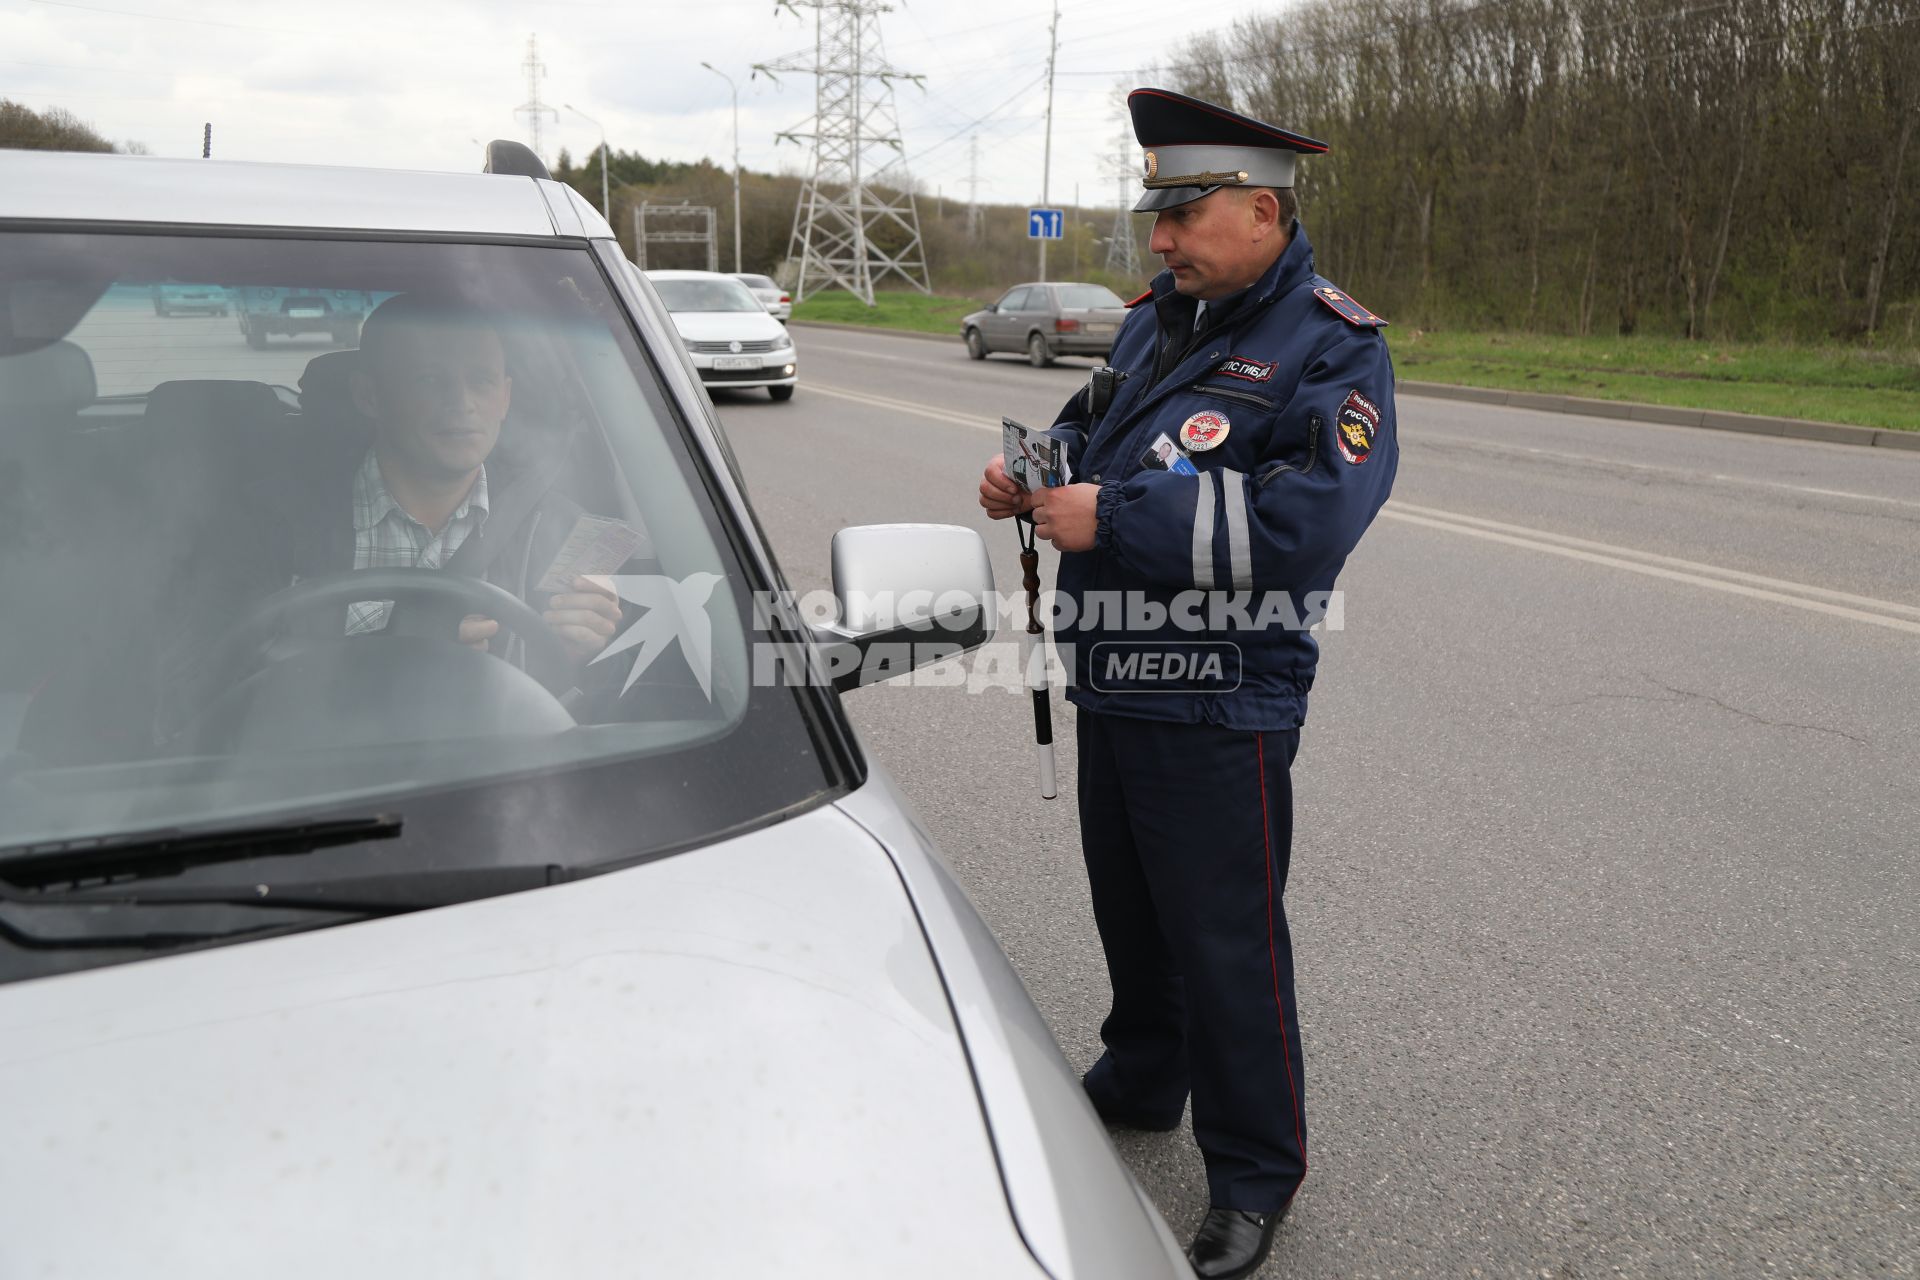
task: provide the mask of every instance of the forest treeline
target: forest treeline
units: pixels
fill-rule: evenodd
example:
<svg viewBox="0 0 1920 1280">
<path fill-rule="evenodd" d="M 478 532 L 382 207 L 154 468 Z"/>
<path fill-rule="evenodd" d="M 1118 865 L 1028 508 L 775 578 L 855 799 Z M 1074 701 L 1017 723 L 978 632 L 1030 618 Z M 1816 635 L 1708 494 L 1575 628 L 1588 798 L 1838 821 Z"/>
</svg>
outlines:
<svg viewBox="0 0 1920 1280">
<path fill-rule="evenodd" d="M 1036 244 L 1027 238 L 1026 205 L 984 205 L 970 222 L 965 202 L 920 191 L 914 199 L 924 249 L 935 292 L 991 297 L 1010 284 L 1033 279 L 1038 269 Z M 721 270 L 733 270 L 732 171 L 707 160 L 690 163 L 657 161 L 615 148 L 609 165 L 611 222 L 624 247 L 633 254 L 633 208 L 642 201 L 658 204 L 687 203 L 715 208 Z M 745 171 L 741 178 L 742 269 L 780 275 L 789 255 L 802 181 L 797 175 Z M 1114 209 L 1069 208 L 1063 240 L 1050 248 L 1049 277 L 1098 281 L 1133 296 L 1158 267 L 1144 251 L 1148 219 L 1128 218 L 1124 232 L 1134 234 L 1144 274 L 1125 278 L 1105 272 L 1109 239 L 1116 230 Z M 567 183 L 598 207 L 601 193 L 598 151 L 581 161 L 562 150 L 553 169 L 555 178 Z M 648 266 L 697 269 L 706 266 L 704 246 L 668 245 L 650 249 Z M 890 253 L 900 253 L 905 241 L 897 226 L 883 224 L 876 239 Z M 877 282 L 883 288 L 906 287 L 897 274 Z"/>
<path fill-rule="evenodd" d="M 0 148 L 89 152 L 112 152 L 118 150 L 144 154 L 145 147 L 135 142 L 117 146 L 72 112 L 57 107 L 40 112 L 5 98 L 0 98 Z"/>
<path fill-rule="evenodd" d="M 1173 86 L 1333 143 L 1332 154 L 1301 163 L 1302 214 L 1324 271 L 1380 312 L 1403 322 L 1574 333 L 1657 332 L 1695 337 L 1914 340 L 1920 292 L 1920 0 L 1302 0 L 1281 12 L 1250 17 L 1178 45 L 1167 74 Z"/>
</svg>

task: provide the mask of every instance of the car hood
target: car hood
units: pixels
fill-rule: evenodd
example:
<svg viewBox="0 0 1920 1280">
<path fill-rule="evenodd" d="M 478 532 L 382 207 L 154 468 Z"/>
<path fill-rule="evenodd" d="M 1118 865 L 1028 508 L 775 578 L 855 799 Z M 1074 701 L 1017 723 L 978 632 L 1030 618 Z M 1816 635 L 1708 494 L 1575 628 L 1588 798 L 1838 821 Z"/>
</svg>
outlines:
<svg viewBox="0 0 1920 1280">
<path fill-rule="evenodd" d="M 671 312 L 675 327 L 684 341 L 706 341 L 736 339 L 747 340 L 776 339 L 786 333 L 784 327 L 764 311 L 751 312 Z"/>
<path fill-rule="evenodd" d="M 0 1164 L 0 1275 L 486 1276 L 780 1274 L 967 1276 L 1035 1273 L 1013 1225 L 946 994 L 892 863 L 875 840 L 834 808 L 822 808 L 759 833 L 601 877 L 460 906 L 0 987 L 0 1119 L 9 1153 Z"/>
</svg>

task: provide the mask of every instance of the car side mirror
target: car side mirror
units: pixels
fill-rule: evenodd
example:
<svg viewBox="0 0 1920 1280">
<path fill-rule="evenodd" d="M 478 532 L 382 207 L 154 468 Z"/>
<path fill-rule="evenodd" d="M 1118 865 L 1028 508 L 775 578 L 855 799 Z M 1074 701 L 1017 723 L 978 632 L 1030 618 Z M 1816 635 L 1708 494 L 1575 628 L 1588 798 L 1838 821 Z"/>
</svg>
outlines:
<svg viewBox="0 0 1920 1280">
<path fill-rule="evenodd" d="M 993 573 L 984 542 L 975 531 L 959 526 L 927 524 L 890 524 L 843 528 L 833 536 L 830 568 L 839 621 L 811 628 L 833 686 L 842 692 L 886 679 L 979 648 L 993 633 Z"/>
</svg>

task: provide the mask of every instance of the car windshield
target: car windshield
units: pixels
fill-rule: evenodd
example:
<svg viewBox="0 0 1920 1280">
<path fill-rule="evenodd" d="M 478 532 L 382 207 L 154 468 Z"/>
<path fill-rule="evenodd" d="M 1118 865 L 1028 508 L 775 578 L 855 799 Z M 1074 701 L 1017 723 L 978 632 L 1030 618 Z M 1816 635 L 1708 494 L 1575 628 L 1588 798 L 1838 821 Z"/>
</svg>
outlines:
<svg viewBox="0 0 1920 1280">
<path fill-rule="evenodd" d="M 671 312 L 760 312 L 763 307 L 739 281 L 725 278 L 668 278 L 652 277 L 652 282 L 663 303 Z"/>
<path fill-rule="evenodd" d="M 777 813 L 831 788 L 811 730 L 818 692 L 751 678 L 756 645 L 790 642 L 753 604 L 764 586 L 737 557 L 738 533 L 711 505 L 716 490 L 606 274 L 621 264 L 586 245 L 461 244 L 221 235 L 73 234 L 0 229 L 0 863 L 27 845 L 326 813 L 404 813 L 408 847 L 439 865 L 615 860 L 685 846 Z M 682 285 L 755 306 L 731 281 Z"/>
<path fill-rule="evenodd" d="M 1122 308 L 1125 304 L 1115 293 L 1103 286 L 1088 284 L 1063 284 L 1056 287 L 1060 306 L 1064 309 Z"/>
</svg>

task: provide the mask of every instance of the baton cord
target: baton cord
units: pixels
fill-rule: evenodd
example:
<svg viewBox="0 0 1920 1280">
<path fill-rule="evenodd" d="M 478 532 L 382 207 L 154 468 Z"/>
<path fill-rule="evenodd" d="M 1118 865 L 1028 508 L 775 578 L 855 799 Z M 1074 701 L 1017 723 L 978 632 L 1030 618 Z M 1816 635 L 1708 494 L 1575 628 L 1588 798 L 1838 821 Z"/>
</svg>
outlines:
<svg viewBox="0 0 1920 1280">
<path fill-rule="evenodd" d="M 1034 525 L 1029 515 L 1016 516 L 1016 529 L 1022 546 L 1019 558 L 1027 601 L 1026 651 L 1024 665 L 1034 704 L 1035 730 L 1041 797 L 1048 799 L 1056 798 L 1057 790 L 1049 680 L 1044 627 L 1040 619 L 1040 583 Z"/>
</svg>

